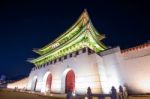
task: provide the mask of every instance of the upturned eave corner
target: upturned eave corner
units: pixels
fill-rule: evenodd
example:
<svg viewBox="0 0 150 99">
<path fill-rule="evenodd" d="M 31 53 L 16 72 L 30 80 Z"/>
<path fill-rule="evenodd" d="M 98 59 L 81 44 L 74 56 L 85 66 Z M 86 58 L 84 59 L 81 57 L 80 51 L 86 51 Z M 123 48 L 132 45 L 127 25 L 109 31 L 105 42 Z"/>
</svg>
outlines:
<svg viewBox="0 0 150 99">
<path fill-rule="evenodd" d="M 57 38 L 52 42 L 46 45 L 41 48 L 40 48 L 33 50 L 35 53 L 42 55 L 48 52 L 52 49 L 54 48 L 51 48 L 52 45 L 56 43 L 58 43 L 56 42 L 62 40 L 62 38 L 63 38 L 72 33 L 73 33 L 74 30 L 78 29 L 77 31 L 80 29 L 78 28 L 84 27 L 81 25 L 85 25 L 89 20 L 90 22 L 90 19 L 87 11 L 86 8 L 74 24 L 65 32 Z"/>
<path fill-rule="evenodd" d="M 99 52 L 104 50 L 108 48 L 100 41 L 105 38 L 105 35 L 102 34 L 98 32 L 97 31 L 93 25 L 88 14 L 87 10 L 84 10 L 83 12 L 75 23 L 74 25 L 61 35 L 52 42 L 41 48 L 37 49 L 33 49 L 34 52 L 39 54 L 40 56 L 37 58 L 31 60 L 28 62 L 35 64 L 35 66 L 39 66 L 50 61 L 52 61 L 60 57 L 62 57 L 68 54 L 78 50 L 85 47 L 89 47 L 92 50 L 96 52 Z"/>
</svg>

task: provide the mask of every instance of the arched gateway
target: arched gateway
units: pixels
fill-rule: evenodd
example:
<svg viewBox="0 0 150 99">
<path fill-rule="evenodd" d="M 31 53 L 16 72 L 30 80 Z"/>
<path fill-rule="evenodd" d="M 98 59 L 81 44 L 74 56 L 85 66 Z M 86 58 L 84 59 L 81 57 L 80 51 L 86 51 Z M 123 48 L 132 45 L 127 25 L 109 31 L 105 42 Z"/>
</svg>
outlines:
<svg viewBox="0 0 150 99">
<path fill-rule="evenodd" d="M 33 89 L 33 91 L 36 91 L 37 82 L 37 78 L 35 81 L 35 83 Z"/>
<path fill-rule="evenodd" d="M 33 80 L 32 81 L 31 89 L 32 91 L 36 91 L 37 83 L 37 76 L 34 76 Z"/>
<path fill-rule="evenodd" d="M 47 78 L 46 83 L 46 90 L 49 91 L 51 90 L 52 78 L 52 74 L 50 73 Z"/>
<path fill-rule="evenodd" d="M 65 93 L 69 92 L 70 91 L 74 92 L 75 86 L 75 75 L 73 71 L 74 70 L 72 70 L 68 71 L 68 73 L 66 74 L 65 87 Z"/>
<path fill-rule="evenodd" d="M 44 92 L 51 91 L 52 80 L 52 76 L 51 72 L 46 72 L 43 78 L 43 83 L 42 87 L 41 92 Z"/>
</svg>

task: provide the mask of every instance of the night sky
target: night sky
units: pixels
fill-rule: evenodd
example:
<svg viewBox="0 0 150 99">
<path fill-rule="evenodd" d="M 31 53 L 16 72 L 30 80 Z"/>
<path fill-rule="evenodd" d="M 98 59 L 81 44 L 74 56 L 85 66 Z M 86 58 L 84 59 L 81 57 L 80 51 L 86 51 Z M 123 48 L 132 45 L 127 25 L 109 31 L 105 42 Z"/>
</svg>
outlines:
<svg viewBox="0 0 150 99">
<path fill-rule="evenodd" d="M 12 1 L 3 0 L 5 1 L 0 1 L 0 47 L 0 75 L 3 74 L 10 78 L 19 75 L 28 75 L 33 65 L 27 62 L 26 63 L 27 58 L 37 57 L 38 55 L 31 51 L 34 48 L 39 48 L 45 45 L 53 40 L 67 30 L 78 18 L 85 8 L 86 8 L 89 14 L 93 24 L 97 30 L 101 33 L 105 34 L 107 38 L 103 42 L 108 46 L 114 47 L 119 45 L 123 49 L 136 46 L 137 45 L 142 44 L 150 40 L 150 5 L 147 1 L 149 0 L 118 0 L 119 1 L 113 0 L 71 0 L 66 1 L 62 0 L 46 0 L 48 1 L 43 0 L 39 1 L 37 0 L 33 1 L 21 0 L 16 1 L 10 0 Z"/>
</svg>

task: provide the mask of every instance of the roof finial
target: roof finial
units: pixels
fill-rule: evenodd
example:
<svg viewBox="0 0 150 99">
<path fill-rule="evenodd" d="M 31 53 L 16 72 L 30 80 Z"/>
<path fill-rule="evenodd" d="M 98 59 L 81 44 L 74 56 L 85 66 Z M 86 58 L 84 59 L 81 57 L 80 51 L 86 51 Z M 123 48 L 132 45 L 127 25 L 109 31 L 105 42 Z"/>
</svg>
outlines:
<svg viewBox="0 0 150 99">
<path fill-rule="evenodd" d="M 83 12 L 83 13 L 88 15 L 88 12 L 86 8 L 85 8 Z"/>
<path fill-rule="evenodd" d="M 84 25 L 88 22 L 89 18 L 88 14 L 87 9 L 84 9 L 82 16 L 83 23 Z"/>
<path fill-rule="evenodd" d="M 85 7 L 84 12 L 87 12 L 87 9 Z"/>
</svg>

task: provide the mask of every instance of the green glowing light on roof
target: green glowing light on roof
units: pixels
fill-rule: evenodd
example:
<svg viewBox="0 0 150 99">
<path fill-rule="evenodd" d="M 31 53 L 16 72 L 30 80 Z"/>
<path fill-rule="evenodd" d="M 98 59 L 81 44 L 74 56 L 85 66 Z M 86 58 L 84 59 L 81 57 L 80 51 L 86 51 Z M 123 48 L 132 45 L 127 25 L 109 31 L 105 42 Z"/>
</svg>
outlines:
<svg viewBox="0 0 150 99">
<path fill-rule="evenodd" d="M 54 60 L 58 58 L 66 55 L 73 52 L 83 48 L 88 47 L 96 52 L 102 51 L 106 49 L 106 46 L 99 41 L 105 38 L 104 35 L 100 35 L 96 30 L 92 24 L 92 23 L 88 15 L 87 11 L 84 11 L 79 18 L 71 28 L 60 36 L 61 37 L 56 38 L 54 41 L 39 49 L 33 51 L 41 55 L 37 58 L 28 61 L 38 66 L 39 66 L 50 61 Z"/>
</svg>

